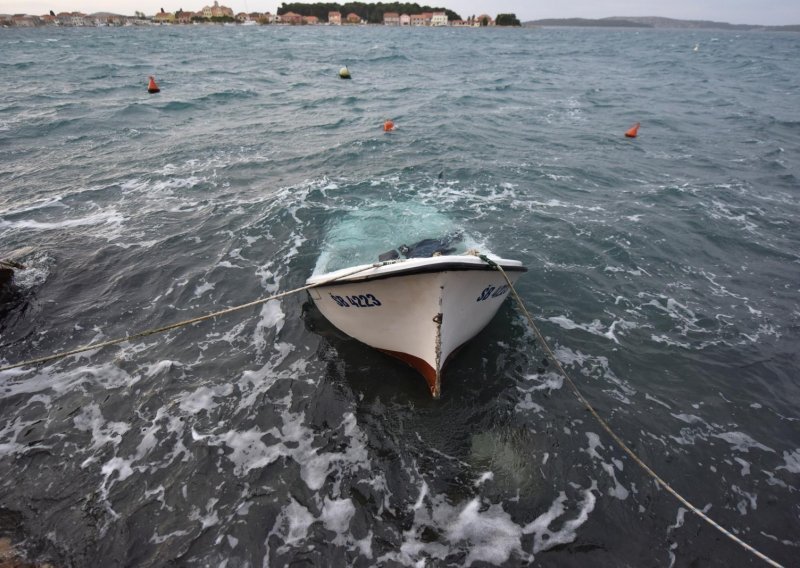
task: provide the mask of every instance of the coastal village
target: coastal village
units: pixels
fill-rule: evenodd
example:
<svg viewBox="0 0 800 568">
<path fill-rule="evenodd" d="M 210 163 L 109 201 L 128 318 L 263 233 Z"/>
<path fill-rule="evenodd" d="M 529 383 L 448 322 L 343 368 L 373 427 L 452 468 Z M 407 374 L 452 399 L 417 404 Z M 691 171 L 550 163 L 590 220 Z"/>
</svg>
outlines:
<svg viewBox="0 0 800 568">
<path fill-rule="evenodd" d="M 303 15 L 290 11 L 280 14 L 265 12 L 236 13 L 230 8 L 216 2 L 195 12 L 180 10 L 173 12 L 162 11 L 149 16 L 139 12 L 132 16 L 104 13 L 85 14 L 78 12 L 65 12 L 36 15 L 21 14 L 7 15 L 0 14 L 0 26 L 15 27 L 30 27 L 53 26 L 78 27 L 143 25 L 188 25 L 211 24 L 272 25 L 366 25 L 370 23 L 354 12 L 344 13 L 337 11 L 329 11 L 326 19 L 312 15 Z M 419 13 L 384 12 L 382 22 L 371 22 L 378 25 L 402 27 L 482 27 L 500 25 L 520 25 L 514 14 L 499 14 L 496 19 L 486 14 L 462 19 L 450 19 L 446 11 L 428 11 Z"/>
</svg>

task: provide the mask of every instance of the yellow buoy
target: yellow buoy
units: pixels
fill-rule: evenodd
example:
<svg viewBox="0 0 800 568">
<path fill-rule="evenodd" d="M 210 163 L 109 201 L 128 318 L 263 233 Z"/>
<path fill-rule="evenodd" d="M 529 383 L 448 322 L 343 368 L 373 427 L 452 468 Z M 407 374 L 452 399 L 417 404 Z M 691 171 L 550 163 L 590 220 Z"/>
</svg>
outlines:
<svg viewBox="0 0 800 568">
<path fill-rule="evenodd" d="M 340 78 L 345 79 L 351 79 L 351 76 L 349 71 L 346 66 L 344 67 L 343 67 L 339 70 L 339 74 Z"/>
</svg>

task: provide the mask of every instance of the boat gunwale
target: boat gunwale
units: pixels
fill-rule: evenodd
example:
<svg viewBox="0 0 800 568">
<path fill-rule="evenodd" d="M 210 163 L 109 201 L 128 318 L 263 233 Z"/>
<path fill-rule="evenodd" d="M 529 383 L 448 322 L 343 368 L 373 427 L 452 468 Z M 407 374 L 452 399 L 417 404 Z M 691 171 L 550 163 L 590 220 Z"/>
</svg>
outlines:
<svg viewBox="0 0 800 568">
<path fill-rule="evenodd" d="M 427 259 L 409 259 L 380 266 L 364 265 L 356 266 L 314 276 L 308 278 L 306 283 L 316 287 L 333 286 L 345 283 L 363 282 L 430 273 L 447 272 L 491 271 L 496 269 L 482 260 L 480 262 L 468 261 L 462 256 L 460 257 L 432 257 Z M 508 259 L 492 258 L 491 260 L 508 272 L 527 272 L 528 268 L 523 265 L 518 261 Z M 405 262 L 436 259 L 437 263 L 416 263 L 412 265 L 402 266 Z M 347 276 L 345 271 L 356 270 L 362 266 L 366 271 Z M 345 272 L 343 276 L 335 279 L 336 272 Z M 393 270 L 382 270 L 390 267 Z M 458 258 L 461 260 L 450 260 L 453 258 Z M 513 261 L 514 264 L 505 264 Z"/>
</svg>

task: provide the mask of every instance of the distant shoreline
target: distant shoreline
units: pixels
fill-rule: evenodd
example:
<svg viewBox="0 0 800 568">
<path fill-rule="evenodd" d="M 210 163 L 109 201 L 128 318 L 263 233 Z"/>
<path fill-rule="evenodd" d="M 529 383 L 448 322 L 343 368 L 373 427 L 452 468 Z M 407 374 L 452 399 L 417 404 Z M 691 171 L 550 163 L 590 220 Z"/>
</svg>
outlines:
<svg viewBox="0 0 800 568">
<path fill-rule="evenodd" d="M 702 20 L 685 20 L 657 17 L 612 17 L 599 19 L 570 18 L 556 19 L 542 19 L 523 22 L 523 27 L 577 27 L 655 29 L 710 30 L 747 31 L 767 31 L 800 32 L 800 24 L 775 26 L 744 24 L 733 24 L 721 22 Z"/>
<path fill-rule="evenodd" d="M 521 28 L 555 28 L 559 27 L 582 28 L 608 28 L 641 30 L 650 29 L 785 32 L 800 32 L 800 24 L 774 26 L 749 24 L 732 24 L 724 22 L 701 20 L 685 20 L 657 17 L 611 17 L 598 19 L 572 18 L 556 18 L 533 20 L 522 22 Z M 97 27 L 151 26 L 232 25 L 254 25 L 255 21 L 238 21 L 232 18 L 221 21 L 213 20 L 169 23 L 155 21 L 151 18 L 104 13 L 76 16 L 70 22 L 44 20 L 45 16 L 33 16 L 25 14 L 8 15 L 0 13 L 0 28 Z M 258 25 L 302 27 L 326 27 L 330 25 L 326 21 L 315 24 L 298 24 L 283 22 L 274 22 L 266 23 L 258 22 Z M 361 22 L 344 25 L 344 27 L 399 27 L 376 23 Z M 478 28 L 508 28 L 513 26 L 490 25 L 488 26 L 445 26 L 449 29 L 461 27 Z M 409 26 L 413 28 L 438 26 Z"/>
</svg>

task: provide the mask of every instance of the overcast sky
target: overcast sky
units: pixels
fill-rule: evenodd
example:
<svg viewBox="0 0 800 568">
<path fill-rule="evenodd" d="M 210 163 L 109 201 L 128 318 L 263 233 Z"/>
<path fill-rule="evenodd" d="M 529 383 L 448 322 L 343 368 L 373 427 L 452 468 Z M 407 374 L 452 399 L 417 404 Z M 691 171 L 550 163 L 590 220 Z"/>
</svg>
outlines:
<svg viewBox="0 0 800 568">
<path fill-rule="evenodd" d="M 526 0 L 446 0 L 442 2 L 430 2 L 429 5 L 446 7 L 465 17 L 487 13 L 493 16 L 502 12 L 514 12 L 521 21 L 545 18 L 567 18 L 572 17 L 599 18 L 613 16 L 658 16 L 682 19 L 700 19 L 742 24 L 785 25 L 790 24 L 800 24 L 800 0 L 561 0 L 557 2 Z M 212 4 L 214 0 L 0 0 L 0 13 L 12 13 L 44 14 L 50 11 L 80 11 L 86 13 L 102 11 L 131 15 L 137 10 L 151 15 L 163 8 L 167 11 L 173 12 L 182 8 L 188 11 L 198 11 L 205 5 Z M 270 0 L 220 0 L 220 4 L 231 7 L 235 12 L 246 11 L 270 12 L 275 13 L 281 3 Z M 428 2 L 417 0 L 422 6 Z"/>
</svg>

